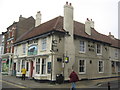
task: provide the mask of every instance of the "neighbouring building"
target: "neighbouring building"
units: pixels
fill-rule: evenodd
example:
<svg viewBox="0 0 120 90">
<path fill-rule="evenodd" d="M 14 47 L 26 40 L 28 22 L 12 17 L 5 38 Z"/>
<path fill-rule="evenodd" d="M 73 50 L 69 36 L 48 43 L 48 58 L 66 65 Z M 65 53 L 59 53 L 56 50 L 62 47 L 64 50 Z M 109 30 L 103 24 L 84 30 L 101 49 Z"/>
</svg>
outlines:
<svg viewBox="0 0 120 90">
<path fill-rule="evenodd" d="M 4 47 L 4 54 L 2 56 L 2 61 L 5 62 L 6 62 L 6 66 L 2 68 L 5 69 L 6 67 L 6 71 L 4 70 L 1 72 L 4 74 L 10 74 L 10 75 L 14 73 L 15 73 L 16 69 L 15 71 L 16 66 L 13 62 L 14 45 L 13 44 L 15 41 L 23 35 L 24 35 L 24 33 L 28 31 L 30 29 L 34 28 L 35 26 L 35 21 L 33 17 L 32 16 L 28 18 L 21 17 L 23 16 L 21 15 L 20 14 L 19 21 L 17 22 L 13 22 L 13 24 L 8 27 L 6 32 L 3 32 L 4 38 L 5 36 Z"/>
<path fill-rule="evenodd" d="M 85 24 L 75 21 L 74 22 L 73 16 L 74 18 L 73 11 L 73 7 L 70 3 L 66 2 L 64 6 L 64 16 L 59 16 L 44 23 L 39 23 L 39 25 L 35 25 L 36 27 L 30 30 L 21 37 L 16 40 L 14 48 L 14 63 L 16 63 L 16 76 L 21 76 L 21 70 L 24 66 L 26 68 L 27 72 L 26 76 L 32 78 L 40 80 L 47 80 L 54 81 L 56 80 L 56 76 L 57 74 L 61 74 L 64 76 L 64 80 L 69 80 L 69 75 L 73 68 L 77 73 L 78 75 L 81 79 L 89 79 L 102 78 L 109 77 L 118 76 L 118 72 L 120 68 L 119 64 L 120 62 L 118 56 L 118 51 L 120 51 L 120 49 L 118 45 L 119 40 L 114 38 L 115 39 L 112 39 L 109 34 L 109 36 L 101 34 L 95 30 L 94 25 L 94 21 L 92 20 L 87 19 L 85 23 Z M 41 19 L 40 14 L 38 15 L 37 13 L 36 17 L 37 15 Z M 115 74 L 114 72 L 114 67 L 116 68 Z M 111 52 L 113 51 L 113 48 L 115 52 Z M 117 57 L 113 56 L 116 55 Z"/>
<path fill-rule="evenodd" d="M 4 50 L 4 37 L 1 33 L 0 35 L 0 71 L 1 73 L 2 65 L 2 57 Z"/>
</svg>

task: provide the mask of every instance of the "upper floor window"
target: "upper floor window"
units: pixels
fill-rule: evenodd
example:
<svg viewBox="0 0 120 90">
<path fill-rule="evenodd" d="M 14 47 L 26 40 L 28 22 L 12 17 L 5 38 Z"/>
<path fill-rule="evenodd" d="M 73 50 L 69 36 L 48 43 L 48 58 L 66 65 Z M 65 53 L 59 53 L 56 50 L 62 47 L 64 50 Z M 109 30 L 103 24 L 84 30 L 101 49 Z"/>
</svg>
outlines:
<svg viewBox="0 0 120 90">
<path fill-rule="evenodd" d="M 104 71 L 104 62 L 100 60 L 99 63 L 99 68 L 98 66 L 99 70 L 99 73 L 103 73 Z"/>
<path fill-rule="evenodd" d="M 26 52 L 26 44 L 23 44 L 22 46 L 23 50 L 23 54 L 27 53 Z"/>
<path fill-rule="evenodd" d="M 32 45 L 28 47 L 28 55 L 37 55 L 38 47 L 37 45 Z"/>
<path fill-rule="evenodd" d="M 86 64 L 85 60 L 79 60 L 79 72 L 80 74 L 84 74 L 86 71 Z"/>
<path fill-rule="evenodd" d="M 2 39 L 2 41 L 3 43 L 5 38 L 3 34 Z"/>
<path fill-rule="evenodd" d="M 96 53 L 99 55 L 103 54 L 102 53 L 102 46 L 99 44 L 97 44 L 96 47 Z"/>
<path fill-rule="evenodd" d="M 47 40 L 46 38 L 43 38 L 41 42 L 42 46 L 42 50 L 46 50 Z"/>
<path fill-rule="evenodd" d="M 86 49 L 86 46 L 85 41 L 80 41 L 80 52 L 83 52 L 84 53 Z"/>
<path fill-rule="evenodd" d="M 118 57 L 118 49 L 115 49 L 115 57 Z"/>
</svg>

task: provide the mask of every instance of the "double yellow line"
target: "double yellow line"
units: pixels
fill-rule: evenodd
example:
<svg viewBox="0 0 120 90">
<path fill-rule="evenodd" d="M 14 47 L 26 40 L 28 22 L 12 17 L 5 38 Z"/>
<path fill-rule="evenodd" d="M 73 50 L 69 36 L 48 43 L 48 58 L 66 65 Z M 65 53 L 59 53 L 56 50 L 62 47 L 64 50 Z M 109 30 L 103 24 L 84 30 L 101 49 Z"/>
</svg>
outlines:
<svg viewBox="0 0 120 90">
<path fill-rule="evenodd" d="M 20 88 L 26 88 L 26 87 L 14 84 L 6 81 L 0 80 L 0 82 L 3 82 L 10 85 Z"/>
</svg>

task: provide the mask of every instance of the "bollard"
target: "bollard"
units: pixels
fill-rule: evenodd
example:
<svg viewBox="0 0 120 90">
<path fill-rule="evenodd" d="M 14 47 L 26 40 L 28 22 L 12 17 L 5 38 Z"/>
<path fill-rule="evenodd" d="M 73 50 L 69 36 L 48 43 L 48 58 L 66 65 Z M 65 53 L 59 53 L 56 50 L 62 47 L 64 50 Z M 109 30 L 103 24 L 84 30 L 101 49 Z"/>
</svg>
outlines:
<svg viewBox="0 0 120 90">
<path fill-rule="evenodd" d="M 110 82 L 108 82 L 108 90 L 110 90 Z"/>
</svg>

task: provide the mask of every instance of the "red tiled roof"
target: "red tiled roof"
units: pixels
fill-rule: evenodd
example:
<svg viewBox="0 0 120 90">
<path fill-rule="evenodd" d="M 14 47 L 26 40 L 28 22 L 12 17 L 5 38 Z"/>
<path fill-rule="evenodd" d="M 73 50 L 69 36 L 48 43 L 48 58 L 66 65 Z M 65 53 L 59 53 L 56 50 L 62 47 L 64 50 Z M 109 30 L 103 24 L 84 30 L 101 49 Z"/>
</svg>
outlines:
<svg viewBox="0 0 120 90">
<path fill-rule="evenodd" d="M 37 27 L 33 28 L 33 29 L 24 35 L 23 36 L 22 38 L 16 41 L 17 42 L 18 42 L 29 39 L 36 36 L 46 33 L 50 31 L 54 30 L 62 32 L 66 32 L 65 31 L 63 28 L 63 17 L 61 16 L 59 16 L 55 18 L 42 24 Z M 90 35 L 86 34 L 85 31 L 85 24 L 75 21 L 74 22 L 74 34 L 78 36 L 84 37 L 85 38 L 89 38 L 90 39 L 99 41 L 111 44 L 111 38 L 110 40 L 109 36 L 98 33 L 95 29 L 92 29 L 92 34 Z M 113 44 L 112 42 L 113 46 L 117 46 L 119 45 L 114 45 L 114 42 Z"/>
<path fill-rule="evenodd" d="M 119 39 L 109 37 L 111 44 L 111 46 L 118 48 L 120 48 L 120 40 L 117 40 Z"/>
</svg>

